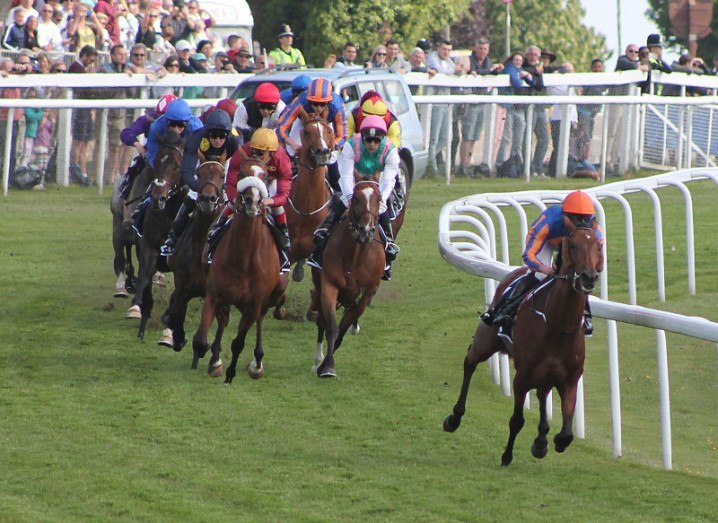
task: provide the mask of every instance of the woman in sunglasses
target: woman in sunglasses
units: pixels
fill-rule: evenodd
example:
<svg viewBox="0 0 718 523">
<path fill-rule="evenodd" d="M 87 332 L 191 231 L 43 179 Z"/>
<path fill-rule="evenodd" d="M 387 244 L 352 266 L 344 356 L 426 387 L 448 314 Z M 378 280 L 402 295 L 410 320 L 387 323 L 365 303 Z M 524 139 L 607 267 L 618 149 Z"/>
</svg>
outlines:
<svg viewBox="0 0 718 523">
<path fill-rule="evenodd" d="M 189 188 L 186 197 L 173 222 L 167 238 L 160 250 L 162 255 L 169 256 L 173 254 L 178 240 L 188 223 L 191 214 L 196 207 L 196 201 L 198 196 L 196 170 L 203 163 L 211 161 L 223 164 L 231 158 L 243 143 L 239 136 L 232 133 L 232 122 L 228 112 L 217 108 L 207 115 L 203 127 L 192 134 L 187 141 L 184 150 L 181 170 L 184 184 Z"/>
<path fill-rule="evenodd" d="M 324 244 L 331 230 L 348 207 L 355 183 L 355 171 L 363 178 L 370 178 L 379 173 L 379 186 L 382 197 L 380 208 L 379 222 L 384 234 L 386 257 L 386 265 L 383 280 L 391 280 L 391 262 L 395 259 L 399 249 L 394 240 L 390 217 L 387 211 L 387 202 L 397 181 L 400 161 L 398 150 L 387 136 L 387 128 L 384 119 L 375 115 L 368 115 L 361 122 L 360 132 L 347 141 L 342 150 L 338 161 L 340 174 L 341 198 L 335 199 L 329 213 L 313 236 L 318 247 L 307 262 L 311 266 L 321 268 L 321 256 Z"/>
<path fill-rule="evenodd" d="M 280 115 L 286 106 L 281 100 L 278 88 L 272 83 L 266 82 L 259 85 L 252 96 L 245 98 L 238 106 L 234 115 L 233 126 L 242 134 L 245 143 L 250 141 L 255 131 L 260 128 L 265 128 L 276 129 Z"/>
</svg>

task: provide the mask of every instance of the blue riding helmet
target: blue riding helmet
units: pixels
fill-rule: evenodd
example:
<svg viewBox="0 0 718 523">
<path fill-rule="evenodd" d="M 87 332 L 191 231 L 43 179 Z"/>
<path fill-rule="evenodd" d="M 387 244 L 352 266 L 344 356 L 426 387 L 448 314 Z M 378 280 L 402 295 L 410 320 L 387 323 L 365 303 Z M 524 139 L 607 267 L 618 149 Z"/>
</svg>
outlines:
<svg viewBox="0 0 718 523">
<path fill-rule="evenodd" d="M 185 100 L 181 99 L 177 99 L 170 103 L 165 114 L 165 119 L 172 121 L 188 121 L 193 115 L 188 104 Z"/>
<path fill-rule="evenodd" d="M 218 130 L 225 131 L 229 133 L 232 129 L 232 121 L 227 112 L 220 109 L 216 109 L 207 115 L 204 126 L 206 130 Z"/>
<path fill-rule="evenodd" d="M 302 74 L 293 79 L 290 86 L 293 92 L 297 94 L 304 92 L 308 89 L 311 79 L 308 75 Z"/>
</svg>

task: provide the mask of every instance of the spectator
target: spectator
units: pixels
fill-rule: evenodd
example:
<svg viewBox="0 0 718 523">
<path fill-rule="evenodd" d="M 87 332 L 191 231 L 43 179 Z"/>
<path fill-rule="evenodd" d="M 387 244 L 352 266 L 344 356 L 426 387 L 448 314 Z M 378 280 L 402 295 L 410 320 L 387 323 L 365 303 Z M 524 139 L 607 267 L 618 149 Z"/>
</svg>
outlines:
<svg viewBox="0 0 718 523">
<path fill-rule="evenodd" d="M 525 111 L 522 106 L 518 106 L 514 104 L 505 104 L 506 113 L 503 133 L 497 157 L 497 165 L 507 160 L 505 151 L 510 150 L 510 158 L 522 159 L 523 138 L 526 126 Z M 534 85 L 534 80 L 531 74 L 523 69 L 524 57 L 520 52 L 514 52 L 504 63 L 503 73 L 509 75 L 511 87 L 504 89 L 503 94 L 510 95 L 525 87 Z"/>
<path fill-rule="evenodd" d="M 109 31 L 107 30 L 107 26 L 109 19 L 107 15 L 103 13 L 96 13 L 96 17 L 98 22 L 97 31 L 99 36 L 98 43 L 98 50 L 106 52 L 110 50 L 111 43 L 111 39 Z"/>
<path fill-rule="evenodd" d="M 194 24 L 190 34 L 187 39 L 192 44 L 196 46 L 198 52 L 202 52 L 199 48 L 199 44 L 204 41 L 209 42 L 209 36 L 207 32 L 204 20 L 200 14 L 199 6 L 197 0 L 189 0 L 187 7 L 187 17 L 188 23 L 190 22 Z M 209 54 L 204 55 L 209 57 Z"/>
<path fill-rule="evenodd" d="M 543 64 L 543 70 L 545 74 L 553 73 L 559 71 L 560 68 L 561 67 L 550 65 L 556 61 L 557 57 L 554 53 L 546 49 L 541 50 L 540 58 Z"/>
<path fill-rule="evenodd" d="M 659 34 L 650 34 L 647 38 L 646 46 L 648 47 L 650 64 L 651 69 L 660 71 L 666 73 L 672 72 L 671 66 L 666 63 L 662 58 L 663 45 L 661 37 Z"/>
<path fill-rule="evenodd" d="M 14 112 L 11 134 L 11 144 L 9 153 L 4 147 L 0 147 L 0 161 L 4 161 L 4 155 L 9 154 L 9 177 L 13 177 L 16 155 L 16 147 L 19 128 L 19 123 L 23 116 L 22 111 L 16 109 Z M 28 65 L 16 64 L 9 58 L 0 58 L 0 76 L 6 77 L 10 74 L 26 74 L 29 66 L 29 57 L 28 60 Z M 5 144 L 7 124 L 9 113 L 9 108 L 0 108 L 0 143 Z M 16 88 L 0 87 L 0 96 L 4 99 L 17 99 L 21 98 L 21 92 L 20 88 Z"/>
<path fill-rule="evenodd" d="M 274 58 L 265 54 L 260 54 L 255 61 L 254 72 L 258 71 L 270 69 L 274 68 L 276 65 Z"/>
<path fill-rule="evenodd" d="M 36 52 L 41 50 L 38 40 L 38 34 L 37 30 L 38 26 L 38 19 L 33 16 L 29 16 L 26 20 L 24 28 L 25 37 L 24 48 L 31 50 Z"/>
<path fill-rule="evenodd" d="M 214 52 L 213 45 L 211 41 L 207 39 L 198 42 L 196 46 L 196 52 L 204 54 L 207 59 L 212 56 Z"/>
<path fill-rule="evenodd" d="M 323 67 L 327 69 L 333 68 L 336 64 L 337 63 L 337 59 L 336 55 L 337 54 L 331 53 L 329 54 L 328 54 L 324 61 Z"/>
<path fill-rule="evenodd" d="M 208 68 L 207 57 L 202 53 L 194 53 L 191 58 L 194 66 L 198 73 L 209 73 Z"/>
<path fill-rule="evenodd" d="M 441 153 L 442 149 L 447 145 L 446 126 L 448 115 L 448 108 L 444 105 L 432 105 L 431 113 L 430 138 L 428 151 L 429 159 L 429 166 L 434 172 L 438 172 L 439 166 L 442 162 Z M 448 75 L 461 74 L 465 71 L 462 66 L 454 63 L 450 57 L 452 50 L 452 44 L 448 41 L 442 41 L 437 50 L 428 55 L 426 61 L 427 72 L 433 75 L 440 73 Z M 450 94 L 450 88 L 435 88 L 434 94 Z"/>
<path fill-rule="evenodd" d="M 97 49 L 98 44 L 101 47 L 102 42 L 97 30 L 99 23 L 93 11 L 88 9 L 84 4 L 77 4 L 74 8 L 72 19 L 68 21 L 67 30 L 67 36 L 70 41 L 69 46 L 69 50 L 75 52 L 89 46 Z M 88 14 L 95 23 L 95 25 L 88 23 Z"/>
<path fill-rule="evenodd" d="M 113 184 L 116 177 L 121 176 L 124 172 L 129 162 L 129 156 L 121 146 L 120 133 L 128 125 L 126 109 L 118 108 L 108 110 L 108 156 L 105 165 L 105 183 Z M 114 45 L 110 51 L 111 62 L 100 67 L 99 72 L 104 73 L 111 73 L 132 74 L 132 70 L 126 66 L 127 52 L 123 45 Z M 105 89 L 104 97 L 121 99 L 131 97 L 134 93 L 122 88 Z"/>
<path fill-rule="evenodd" d="M 113 46 L 120 44 L 120 29 L 116 19 L 118 12 L 114 4 L 109 0 L 96 0 L 94 11 L 103 25 L 108 34 L 107 42 L 104 46 L 108 49 Z M 101 13 L 105 15 L 105 17 L 100 17 Z"/>
<path fill-rule="evenodd" d="M 237 50 L 229 50 L 228 57 L 234 69 L 238 73 L 252 73 L 255 69 L 250 60 L 252 56 L 247 49 L 241 49 Z"/>
<path fill-rule="evenodd" d="M 16 8 L 13 12 L 13 23 L 8 25 L 2 43 L 3 48 L 10 50 L 17 50 L 25 48 L 25 12 L 20 8 Z"/>
<path fill-rule="evenodd" d="M 19 165 L 27 167 L 32 163 L 33 155 L 34 142 L 37 135 L 39 125 L 44 113 L 42 109 L 37 107 L 27 107 L 23 110 L 25 123 L 24 145 L 22 154 L 20 158 Z M 24 98 L 29 99 L 35 99 L 37 96 L 37 92 L 34 86 L 26 89 Z"/>
<path fill-rule="evenodd" d="M 286 66 L 305 67 L 306 63 L 301 51 L 292 47 L 294 34 L 288 24 L 282 24 L 278 37 L 280 45 L 268 54 L 274 59 L 276 65 L 281 67 Z"/>
<path fill-rule="evenodd" d="M 590 156 L 590 149 L 591 141 L 593 137 L 595 118 L 602 106 L 599 104 L 582 104 L 577 106 L 578 122 L 578 128 L 576 148 L 578 161 L 588 161 Z M 606 91 L 606 87 L 598 85 L 591 85 L 584 88 L 582 94 L 588 96 L 596 96 L 603 95 Z M 591 63 L 591 71 L 595 73 L 603 73 L 605 68 L 602 59 L 594 59 Z"/>
<path fill-rule="evenodd" d="M 563 117 L 565 111 L 569 122 L 569 147 L 568 151 L 569 157 L 577 158 L 576 143 L 578 120 L 577 108 L 575 104 L 570 104 L 563 106 L 555 103 L 551 112 L 551 137 L 553 148 L 550 158 L 548 169 L 548 176 L 555 178 L 557 173 L 556 171 L 560 138 L 561 124 Z M 568 86 L 563 85 L 561 86 L 555 86 L 550 88 L 552 95 L 564 96 L 569 94 Z M 555 72 L 568 73 L 574 73 L 573 65 L 569 63 L 565 63 Z"/>
<path fill-rule="evenodd" d="M 342 50 L 342 55 L 337 60 L 337 64 L 342 64 L 346 67 L 361 67 L 361 64 L 357 64 L 355 61 L 357 57 L 357 48 L 355 44 L 351 42 L 346 42 Z"/>
<path fill-rule="evenodd" d="M 152 46 L 152 50 L 157 53 L 162 57 L 166 58 L 177 53 L 175 47 L 171 42 L 173 35 L 173 30 L 171 26 L 167 25 L 167 26 L 162 27 L 160 36 L 155 40 L 155 44 Z M 158 61 L 162 61 L 161 57 Z"/>
<path fill-rule="evenodd" d="M 162 77 L 168 72 L 156 64 L 148 60 L 148 54 L 147 47 L 141 43 L 137 43 L 130 48 L 130 60 L 126 67 L 132 74 L 143 74 L 147 75 L 151 81 L 155 81 L 158 77 Z"/>
<path fill-rule="evenodd" d="M 172 31 L 173 35 L 169 42 L 176 46 L 178 42 L 183 40 L 187 41 L 195 27 L 195 22 L 188 19 L 188 10 L 184 0 L 174 0 L 168 15 L 163 18 L 161 22 L 162 27 L 168 26 L 172 27 Z"/>
<path fill-rule="evenodd" d="M 48 167 L 55 148 L 55 131 L 57 119 L 57 110 L 51 109 L 45 111 L 38 129 L 37 135 L 34 141 L 33 158 L 34 163 L 41 173 L 40 183 L 33 188 L 37 190 L 44 190 L 46 181 L 51 179 Z"/>
<path fill-rule="evenodd" d="M 425 53 L 429 53 L 432 49 L 432 44 L 426 39 L 421 38 L 423 39 L 418 40 L 415 47 L 418 47 L 422 49 Z"/>
<path fill-rule="evenodd" d="M 419 47 L 416 47 L 411 51 L 409 60 L 411 67 L 411 72 L 427 72 L 425 61 L 425 53 L 423 49 Z"/>
<path fill-rule="evenodd" d="M 410 63 L 404 58 L 399 45 L 395 40 L 391 39 L 386 42 L 386 49 L 387 53 L 386 58 L 386 63 L 391 71 L 404 74 L 409 72 L 411 69 Z"/>
<path fill-rule="evenodd" d="M 117 8 L 116 21 L 119 31 L 119 42 L 128 50 L 134 43 L 139 30 L 139 22 L 136 16 L 130 12 L 125 0 L 117 0 Z"/>
<path fill-rule="evenodd" d="M 233 33 L 232 35 L 228 36 L 227 41 L 228 49 L 229 51 L 233 50 L 237 51 L 241 49 L 249 49 L 249 45 L 247 41 L 242 37 Z"/>
<path fill-rule="evenodd" d="M 50 4 L 46 3 L 41 9 L 40 14 L 40 18 L 37 31 L 38 46 L 45 51 L 63 51 L 63 43 L 60 29 L 53 19 L 54 10 Z"/>
<path fill-rule="evenodd" d="M 713 67 L 709 69 L 711 75 L 718 75 L 718 55 L 717 55 L 713 57 Z"/>
<path fill-rule="evenodd" d="M 36 54 L 36 63 L 37 61 L 36 72 L 38 73 L 45 74 L 49 74 L 51 71 L 51 62 L 48 53 L 43 51 Z M 43 92 L 37 92 L 38 96 L 43 96 Z"/>
<path fill-rule="evenodd" d="M 34 16 L 39 19 L 39 12 L 33 8 L 34 0 L 21 0 L 10 5 L 14 6 L 10 11 L 6 20 L 6 25 L 9 26 L 15 21 L 15 15 L 17 11 L 23 12 L 24 17 L 22 21 L 24 24 L 29 16 Z"/>
<path fill-rule="evenodd" d="M 211 70 L 211 72 L 220 73 L 225 73 L 238 74 L 228 56 L 228 54 L 224 51 L 220 51 L 215 53 L 214 58 L 214 66 Z"/>
<path fill-rule="evenodd" d="M 144 15 L 137 15 L 136 18 L 138 22 L 138 28 L 133 40 L 136 43 L 144 44 L 149 49 L 153 49 L 158 40 L 154 25 L 159 15 L 157 11 L 154 9 Z M 171 33 L 171 26 L 168 26 L 170 30 Z"/>
<path fill-rule="evenodd" d="M 531 131 L 536 137 L 536 143 L 533 157 L 531 163 L 531 174 L 535 176 L 544 176 L 544 161 L 548 150 L 549 142 L 549 133 L 547 111 L 547 106 L 542 104 L 534 104 L 533 121 L 533 125 Z M 528 47 L 525 53 L 525 60 L 523 69 L 531 74 L 534 82 L 533 87 L 525 88 L 518 94 L 530 95 L 543 94 L 543 63 L 541 60 L 541 49 L 537 46 L 533 46 Z M 529 106 L 525 105 L 521 107 L 526 112 Z"/>
<path fill-rule="evenodd" d="M 388 68 L 388 64 L 386 63 L 387 53 L 387 49 L 384 45 L 380 45 L 374 48 L 370 61 L 365 64 L 365 67 L 370 68 Z"/>
<path fill-rule="evenodd" d="M 186 40 L 180 40 L 174 45 L 179 59 L 180 69 L 181 72 L 186 73 L 193 74 L 198 72 L 190 55 L 192 48 L 191 44 Z"/>
<path fill-rule="evenodd" d="M 72 110 L 72 139 L 70 175 L 71 179 L 85 185 L 89 185 L 89 179 L 87 173 L 87 158 L 89 143 L 94 140 L 94 118 L 92 109 L 81 108 Z M 80 50 L 78 59 L 72 63 L 68 71 L 69 73 L 82 74 L 94 71 L 98 53 L 95 47 L 87 45 Z M 75 89 L 76 98 L 88 98 L 92 96 L 91 89 Z"/>
</svg>

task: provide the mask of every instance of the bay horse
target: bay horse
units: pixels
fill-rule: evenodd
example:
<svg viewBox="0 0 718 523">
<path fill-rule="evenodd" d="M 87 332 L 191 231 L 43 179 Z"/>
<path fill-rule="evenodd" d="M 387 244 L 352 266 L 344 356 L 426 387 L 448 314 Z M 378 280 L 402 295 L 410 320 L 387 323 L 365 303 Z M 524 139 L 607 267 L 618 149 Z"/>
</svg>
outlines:
<svg viewBox="0 0 718 523">
<path fill-rule="evenodd" d="M 180 190 L 181 180 L 180 168 L 183 154 L 184 140 L 171 128 L 164 136 L 158 136 L 159 147 L 154 166 L 156 177 L 152 183 L 151 204 L 146 210 L 142 225 L 143 235 L 138 240 L 139 271 L 136 281 L 136 292 L 127 316 L 134 317 L 138 309 L 141 314 L 138 339 L 143 340 L 147 322 L 151 314 L 154 302 L 152 292 L 152 276 L 156 271 L 161 247 L 169 231 L 172 222 L 184 198 Z"/>
<path fill-rule="evenodd" d="M 212 321 L 216 317 L 221 328 L 226 327 L 229 317 L 229 306 L 234 305 L 241 313 L 237 335 L 232 344 L 232 360 L 226 372 L 225 383 L 231 383 L 236 374 L 237 359 L 244 348 L 247 333 L 253 324 L 257 325 L 256 342 L 252 361 L 247 369 L 251 378 L 258 379 L 263 375 L 263 320 L 269 307 L 280 306 L 284 301 L 288 279 L 286 274 L 280 274 L 280 261 L 275 241 L 266 221 L 267 208 L 261 202 L 269 195 L 264 181 L 267 175 L 265 164 L 259 160 L 249 158 L 240 165 L 234 216 L 228 230 L 220 239 L 210 265 L 206 286 L 206 293 L 199 326 L 193 339 L 194 360 L 193 365 L 208 351 L 207 334 Z M 211 346 L 212 356 L 208 365 L 208 373 L 214 378 L 222 375 L 221 347 L 215 343 Z"/>
<path fill-rule="evenodd" d="M 298 154 L 298 173 L 293 179 L 288 205 L 286 209 L 288 229 L 291 242 L 289 255 L 290 263 L 296 263 L 292 276 L 293 281 L 302 281 L 304 277 L 304 263 L 315 248 L 313 237 L 314 232 L 328 214 L 331 201 L 332 191 L 326 179 L 327 165 L 330 160 L 335 138 L 332 127 L 320 116 L 300 111 L 300 117 L 303 127 L 301 134 L 302 146 Z"/>
<path fill-rule="evenodd" d="M 226 156 L 217 161 L 209 161 L 201 164 L 197 169 L 198 189 L 197 205 L 189 223 L 178 240 L 174 254 L 168 258 L 168 264 L 174 275 L 174 290 L 170 298 L 168 309 L 163 316 L 167 329 L 158 344 L 172 348 L 179 353 L 186 343 L 184 325 L 188 303 L 192 298 L 204 297 L 208 266 L 204 261 L 203 252 L 206 244 L 208 231 L 213 221 L 218 217 L 223 199 L 223 185 L 225 173 L 224 163 Z M 221 332 L 217 336 L 221 344 Z"/>
<path fill-rule="evenodd" d="M 502 465 L 507 466 L 512 462 L 514 442 L 524 423 L 523 408 L 526 396 L 531 389 L 536 389 L 540 412 L 538 434 L 531 447 L 532 456 L 542 458 L 547 455 L 549 425 L 547 419 L 546 403 L 549 392 L 555 387 L 560 395 L 563 422 L 561 430 L 554 438 L 555 451 L 562 453 L 573 440 L 572 426 L 578 382 L 583 373 L 585 350 L 583 315 L 587 295 L 593 291 L 599 274 L 603 269 L 603 257 L 594 222 L 592 227 L 574 227 L 566 217 L 565 222 L 570 233 L 561 243 L 561 266 L 557 276 L 545 280 L 526 297 L 518 310 L 513 329 L 513 343 L 504 345 L 498 335 L 497 326 L 489 326 L 480 320 L 464 362 L 464 376 L 460 394 L 451 414 L 443 420 L 443 429 L 453 433 L 459 426 L 464 413 L 470 381 L 478 363 L 485 361 L 500 350 L 507 350 L 514 360 L 515 376 L 513 381 L 514 397 L 514 409 L 509 424 L 510 432 L 507 445 L 502 456 Z M 492 306 L 496 303 L 510 282 L 526 273 L 526 268 L 519 268 L 507 275 L 497 289 Z"/>
<path fill-rule="evenodd" d="M 334 362 L 334 352 L 339 348 L 348 329 L 356 323 L 379 288 L 385 264 L 384 247 L 377 229 L 381 196 L 377 177 L 357 181 L 346 216 L 329 234 L 323 256 L 322 269 L 311 268 L 315 288 L 312 294 L 312 309 L 320 312 L 317 318 L 317 336 L 314 369 L 319 377 L 328 378 L 337 377 Z M 340 305 L 344 307 L 345 311 L 337 327 L 336 312 Z M 323 340 L 326 335 L 327 353 L 323 355 Z"/>
</svg>

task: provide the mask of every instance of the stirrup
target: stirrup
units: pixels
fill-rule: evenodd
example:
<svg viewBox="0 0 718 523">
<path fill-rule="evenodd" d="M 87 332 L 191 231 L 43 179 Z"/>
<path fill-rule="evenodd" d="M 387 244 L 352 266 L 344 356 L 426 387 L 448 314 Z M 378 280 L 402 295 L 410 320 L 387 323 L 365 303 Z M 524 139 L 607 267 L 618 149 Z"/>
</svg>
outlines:
<svg viewBox="0 0 718 523">
<path fill-rule="evenodd" d="M 171 256 L 174 254 L 175 250 L 175 243 L 169 237 L 161 247 L 160 250 L 160 254 L 163 256 Z"/>
<path fill-rule="evenodd" d="M 316 260 L 314 253 L 312 253 L 306 261 L 306 264 L 310 266 L 321 270 L 322 268 L 321 263 Z"/>
<path fill-rule="evenodd" d="M 387 241 L 385 248 L 386 255 L 387 259 L 392 261 L 396 259 L 396 255 L 401 251 L 398 245 L 392 241 Z"/>
<path fill-rule="evenodd" d="M 480 318 L 486 325 L 491 326 L 494 324 L 494 315 L 491 311 L 487 311 L 481 315 L 480 314 Z"/>
<path fill-rule="evenodd" d="M 325 227 L 321 227 L 316 229 L 313 235 L 313 240 L 315 245 L 319 245 L 325 242 L 328 237 L 329 233 L 329 229 Z"/>
<path fill-rule="evenodd" d="M 498 337 L 511 344 L 513 344 L 512 337 L 512 333 L 511 329 L 507 327 L 502 325 L 503 326 L 499 326 L 499 329 L 497 335 Z"/>
<path fill-rule="evenodd" d="M 592 321 L 589 317 L 584 317 L 583 319 L 584 333 L 584 338 L 591 338 L 594 330 Z"/>
<path fill-rule="evenodd" d="M 391 279 L 391 266 L 389 265 L 387 265 L 384 270 L 384 272 L 382 278 L 383 281 L 390 281 Z"/>
</svg>

